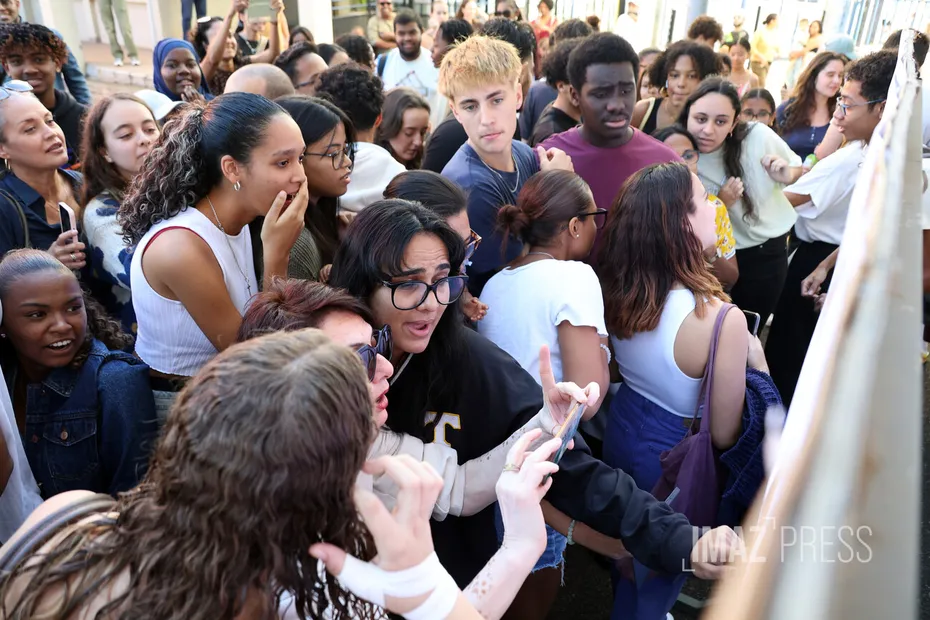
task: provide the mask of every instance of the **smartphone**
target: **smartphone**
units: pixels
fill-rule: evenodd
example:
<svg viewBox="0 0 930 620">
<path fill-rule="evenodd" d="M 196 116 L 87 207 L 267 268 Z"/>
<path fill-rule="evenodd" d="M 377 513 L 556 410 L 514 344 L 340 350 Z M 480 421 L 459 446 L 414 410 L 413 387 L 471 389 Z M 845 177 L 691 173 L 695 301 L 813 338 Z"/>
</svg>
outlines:
<svg viewBox="0 0 930 620">
<path fill-rule="evenodd" d="M 249 20 L 258 19 L 271 19 L 275 13 L 271 6 L 270 0 L 251 0 L 247 12 Z"/>
<path fill-rule="evenodd" d="M 561 439 L 561 445 L 550 459 L 554 463 L 558 464 L 564 453 L 567 449 L 569 443 L 576 433 L 586 408 L 586 404 L 577 402 L 569 411 L 565 420 L 554 437 Z M 546 475 L 541 482 L 546 483 L 550 475 Z"/>
<path fill-rule="evenodd" d="M 60 222 L 61 232 L 63 233 L 69 230 L 77 230 L 75 214 L 72 208 L 64 202 L 59 203 Z"/>
<path fill-rule="evenodd" d="M 754 336 L 758 336 L 758 332 L 760 327 L 760 322 L 761 318 L 759 314 L 755 312 L 750 311 L 742 310 L 743 314 L 745 315 L 750 333 Z"/>
</svg>

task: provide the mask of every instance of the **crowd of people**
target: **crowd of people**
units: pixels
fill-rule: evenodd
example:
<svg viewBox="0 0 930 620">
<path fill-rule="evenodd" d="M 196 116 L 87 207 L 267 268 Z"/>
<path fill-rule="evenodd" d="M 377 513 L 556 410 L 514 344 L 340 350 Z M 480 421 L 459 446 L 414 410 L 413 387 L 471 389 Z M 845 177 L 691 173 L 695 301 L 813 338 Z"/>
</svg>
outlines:
<svg viewBox="0 0 930 620">
<path fill-rule="evenodd" d="M 51 29 L 6 14 L 0 27 L 0 160 L 1 439 L 0 606 L 11 619 L 115 613 L 118 617 L 380 617 L 383 610 L 413 618 L 546 618 L 562 583 L 566 545 L 583 545 L 610 565 L 614 598 L 611 619 L 661 620 L 671 610 L 688 572 L 715 579 L 741 544 L 733 532 L 763 481 L 761 447 L 766 409 L 790 404 L 842 239 L 855 178 L 888 98 L 901 33 L 862 59 L 827 47 L 816 21 L 795 55 L 797 79 L 779 106 L 764 84 L 775 53 L 776 14 L 751 39 L 739 22 L 729 34 L 711 16 L 698 17 L 684 40 L 640 50 L 591 19 L 556 19 L 553 0 L 540 0 L 537 19 L 527 23 L 514 1 L 501 0 L 489 17 L 472 0 L 432 2 L 429 18 L 380 0 L 365 30 L 322 43 L 305 27 L 283 32 L 284 4 L 274 0 L 267 41 L 237 27 L 249 2 L 234 0 L 223 17 L 200 16 L 187 39 L 162 39 L 154 49 L 154 89 L 90 99 L 64 40 Z M 681 496 L 661 492 L 666 452 L 683 449 L 697 433 L 708 433 L 721 477 L 681 471 Z M 560 428 L 581 403 L 581 429 L 561 456 Z M 914 60 L 922 66 L 929 40 L 917 35 Z M 716 526 L 699 538 L 693 526 Z"/>
</svg>

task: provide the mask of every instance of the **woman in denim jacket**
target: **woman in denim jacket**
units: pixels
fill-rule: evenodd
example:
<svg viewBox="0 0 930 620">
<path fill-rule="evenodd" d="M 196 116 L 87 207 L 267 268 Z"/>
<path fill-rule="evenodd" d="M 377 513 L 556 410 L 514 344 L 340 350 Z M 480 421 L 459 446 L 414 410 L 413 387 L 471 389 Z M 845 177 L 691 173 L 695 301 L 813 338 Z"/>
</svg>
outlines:
<svg viewBox="0 0 930 620">
<path fill-rule="evenodd" d="M 123 351 L 131 341 L 92 299 L 86 299 L 74 274 L 50 254 L 35 250 L 20 250 L 9 253 L 0 263 L 0 295 L 5 311 L 0 328 L 0 349 L 3 353 L 4 371 L 12 396 L 17 424 L 23 437 L 27 457 L 44 498 L 77 489 L 114 494 L 134 487 L 144 475 L 157 430 L 153 398 L 146 364 Z"/>
</svg>

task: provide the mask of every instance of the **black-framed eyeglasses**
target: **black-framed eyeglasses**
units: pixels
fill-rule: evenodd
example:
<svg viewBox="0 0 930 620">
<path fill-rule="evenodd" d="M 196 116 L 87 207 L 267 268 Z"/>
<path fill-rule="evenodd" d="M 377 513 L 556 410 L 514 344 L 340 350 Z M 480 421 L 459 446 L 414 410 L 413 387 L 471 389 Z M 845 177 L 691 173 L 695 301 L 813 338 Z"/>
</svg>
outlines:
<svg viewBox="0 0 930 620">
<path fill-rule="evenodd" d="M 482 241 L 482 237 L 473 230 L 471 230 L 468 238 L 465 243 L 465 254 L 463 262 L 465 266 L 471 265 L 470 260 L 476 251 Z"/>
<path fill-rule="evenodd" d="M 463 275 L 443 277 L 432 284 L 416 280 L 393 283 L 382 280 L 382 285 L 391 289 L 392 303 L 397 310 L 412 310 L 423 304 L 431 291 L 439 304 L 444 305 L 450 305 L 456 302 L 464 292 L 468 277 Z"/>
<path fill-rule="evenodd" d="M 375 345 L 364 345 L 356 351 L 366 368 L 370 382 L 374 381 L 377 365 L 377 356 L 380 355 L 390 361 L 393 351 L 393 343 L 390 325 L 385 325 L 384 327 L 373 334 L 372 339 Z"/>
<path fill-rule="evenodd" d="M 609 211 L 605 209 L 596 209 L 595 211 L 583 213 L 576 216 L 577 218 L 582 219 L 589 216 L 594 216 L 595 225 L 597 229 L 603 228 L 606 223 L 606 217 Z"/>
<path fill-rule="evenodd" d="M 741 113 L 742 118 L 748 120 L 752 120 L 767 121 L 772 117 L 772 113 L 766 110 L 763 110 L 756 113 L 751 110 L 743 110 Z"/>
<path fill-rule="evenodd" d="M 29 93 L 33 91 L 33 87 L 27 82 L 20 80 L 11 80 L 0 86 L 0 102 L 8 98 L 13 94 L 18 94 Z"/>
<path fill-rule="evenodd" d="M 843 113 L 843 116 L 847 116 L 849 108 L 858 107 L 874 104 L 881 103 L 887 100 L 883 99 L 872 100 L 861 103 L 856 103 L 852 104 L 844 103 L 844 99 L 841 95 L 837 99 L 836 104 L 837 108 L 841 109 Z"/>
<path fill-rule="evenodd" d="M 700 156 L 699 151 L 692 149 L 688 149 L 683 152 L 681 156 L 684 161 L 688 163 L 692 163 L 698 161 Z"/>
<path fill-rule="evenodd" d="M 303 156 L 318 156 L 322 158 L 330 158 L 334 170 L 340 170 L 345 164 L 346 160 L 349 160 L 351 167 L 352 163 L 352 144 L 346 144 L 343 149 L 338 151 L 325 153 L 317 153 L 306 151 Z"/>
</svg>

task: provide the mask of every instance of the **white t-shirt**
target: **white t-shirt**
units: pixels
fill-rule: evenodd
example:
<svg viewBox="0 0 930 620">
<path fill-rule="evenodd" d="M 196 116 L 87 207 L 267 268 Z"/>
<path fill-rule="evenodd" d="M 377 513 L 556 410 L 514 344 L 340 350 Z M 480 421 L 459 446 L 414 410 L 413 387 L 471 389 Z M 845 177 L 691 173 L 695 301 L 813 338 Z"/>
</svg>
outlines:
<svg viewBox="0 0 930 620">
<path fill-rule="evenodd" d="M 373 203 L 383 199 L 383 192 L 393 178 L 405 170 L 404 166 L 397 161 L 387 150 L 375 144 L 358 142 L 355 146 L 356 152 L 347 192 L 340 198 L 339 205 L 341 209 L 354 212 L 358 212 Z"/>
<path fill-rule="evenodd" d="M 404 59 L 396 47 L 389 52 L 386 60 L 382 77 L 385 91 L 401 86 L 412 88 L 429 100 L 437 89 L 438 83 L 438 72 L 433 63 L 430 51 L 422 47 L 417 59 L 410 61 Z"/>
<path fill-rule="evenodd" d="M 562 368 L 557 326 L 567 320 L 571 325 L 594 327 L 601 337 L 607 336 L 601 287 L 593 269 L 583 262 L 544 259 L 513 269 L 505 268 L 490 279 L 482 291 L 481 301 L 489 305 L 488 315 L 478 323 L 478 331 L 510 355 L 535 379 L 539 381 L 539 349 L 545 343 L 550 349 L 553 374 L 557 382 L 563 381 Z"/>
<path fill-rule="evenodd" d="M 728 206 L 737 250 L 754 247 L 787 233 L 795 223 L 797 216 L 794 209 L 783 193 L 785 186 L 772 179 L 762 166 L 761 161 L 765 155 L 776 155 L 786 160 L 790 167 L 802 166 L 801 158 L 768 126 L 752 121 L 750 131 L 741 144 L 740 164 L 743 170 L 743 185 L 752 199 L 757 219 L 748 221 L 742 219 L 745 213 L 742 199 Z M 702 153 L 698 161 L 698 174 L 708 193 L 719 196 L 720 188 L 728 177 L 724 164 L 724 147 L 710 153 Z"/>
<path fill-rule="evenodd" d="M 795 209 L 799 217 L 795 225 L 795 231 L 800 241 L 811 242 L 818 241 L 837 245 L 841 243 L 856 179 L 865 155 L 865 144 L 861 141 L 857 141 L 838 150 L 816 164 L 813 169 L 804 175 L 794 184 L 785 188 L 786 192 L 802 195 L 809 195 L 811 200 Z"/>
</svg>

